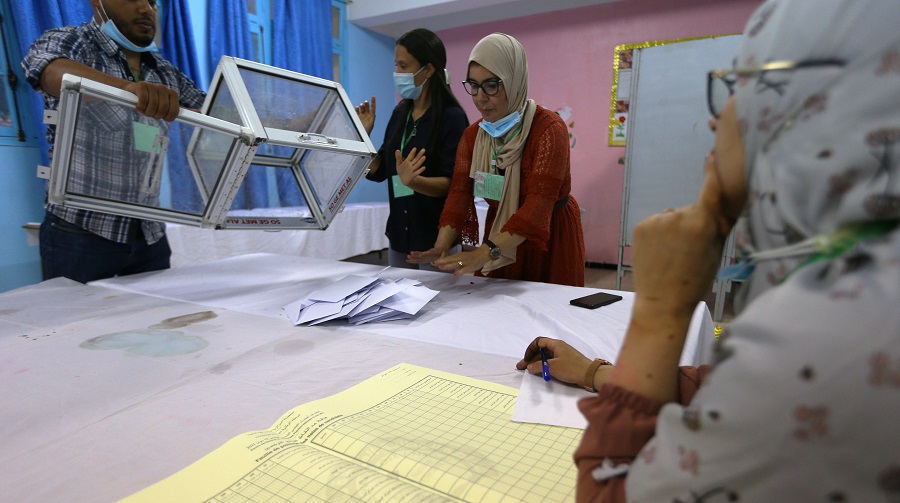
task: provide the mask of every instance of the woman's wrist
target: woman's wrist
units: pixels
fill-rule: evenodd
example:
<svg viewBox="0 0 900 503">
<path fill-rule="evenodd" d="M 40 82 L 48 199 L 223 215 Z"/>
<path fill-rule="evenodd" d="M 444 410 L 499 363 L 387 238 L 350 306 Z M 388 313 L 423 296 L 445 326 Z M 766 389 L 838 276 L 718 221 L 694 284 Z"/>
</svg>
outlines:
<svg viewBox="0 0 900 503">
<path fill-rule="evenodd" d="M 490 247 L 483 243 L 474 251 L 477 251 L 486 263 L 491 260 L 490 253 Z"/>
<path fill-rule="evenodd" d="M 596 392 L 598 387 L 603 384 L 597 384 L 596 377 L 600 368 L 604 366 L 610 366 L 613 364 L 606 360 L 598 358 L 591 362 L 586 371 L 584 381 L 582 385 L 585 389 L 592 392 Z"/>
</svg>

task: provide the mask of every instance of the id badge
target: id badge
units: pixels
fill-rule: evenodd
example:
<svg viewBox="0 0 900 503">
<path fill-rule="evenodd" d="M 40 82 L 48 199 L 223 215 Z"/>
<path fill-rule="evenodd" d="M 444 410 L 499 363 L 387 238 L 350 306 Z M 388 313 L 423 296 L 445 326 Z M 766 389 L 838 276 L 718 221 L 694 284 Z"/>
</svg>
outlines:
<svg viewBox="0 0 900 503">
<path fill-rule="evenodd" d="M 153 149 L 153 145 L 156 139 L 161 133 L 160 128 L 138 122 L 132 122 L 135 149 L 139 151 L 150 153 Z M 161 150 L 157 146 L 157 154 L 159 154 Z"/>
<path fill-rule="evenodd" d="M 487 173 L 488 172 L 477 171 L 474 175 L 474 196 L 499 201 L 501 197 L 504 181 L 504 177 L 500 175 Z"/>
<path fill-rule="evenodd" d="M 391 178 L 394 198 L 406 197 L 411 195 L 415 192 L 410 188 L 403 184 L 398 175 L 393 175 Z"/>
</svg>

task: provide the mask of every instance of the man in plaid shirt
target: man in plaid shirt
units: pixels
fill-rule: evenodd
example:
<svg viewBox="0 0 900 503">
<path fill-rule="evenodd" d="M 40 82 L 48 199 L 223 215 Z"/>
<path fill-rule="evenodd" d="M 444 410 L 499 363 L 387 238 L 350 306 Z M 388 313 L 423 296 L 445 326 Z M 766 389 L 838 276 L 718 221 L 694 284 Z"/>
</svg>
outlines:
<svg viewBox="0 0 900 503">
<path fill-rule="evenodd" d="M 113 105 L 96 107 L 94 113 L 101 112 L 99 125 L 106 124 L 110 131 L 103 134 L 77 135 L 74 147 L 76 159 L 95 159 L 104 169 L 84 164 L 73 172 L 69 187 L 80 193 L 128 201 L 152 204 L 157 196 L 142 189 L 136 165 L 145 163 L 121 154 L 124 136 L 132 134 L 132 121 L 159 128 L 165 134 L 166 122 L 176 119 L 180 107 L 199 109 L 206 96 L 190 79 L 156 52 L 157 0 L 91 0 L 95 18 L 89 23 L 49 30 L 34 42 L 22 63 L 28 83 L 44 96 L 45 108 L 57 110 L 62 76 L 67 73 L 85 77 L 133 93 L 139 98 L 133 118 L 117 117 L 126 110 Z M 40 230 L 40 248 L 44 280 L 62 276 L 83 282 L 110 277 L 169 268 L 171 254 L 163 223 L 47 204 L 45 217 Z M 55 126 L 48 126 L 47 138 L 52 150 L 55 135 Z M 82 105 L 82 121 L 90 118 L 92 107 Z"/>
</svg>

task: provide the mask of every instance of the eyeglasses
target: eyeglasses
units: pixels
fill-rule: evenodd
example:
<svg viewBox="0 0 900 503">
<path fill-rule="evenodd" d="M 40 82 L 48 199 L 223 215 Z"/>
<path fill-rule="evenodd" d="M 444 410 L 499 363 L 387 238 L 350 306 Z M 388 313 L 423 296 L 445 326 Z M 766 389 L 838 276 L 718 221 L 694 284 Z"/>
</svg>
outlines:
<svg viewBox="0 0 900 503">
<path fill-rule="evenodd" d="M 462 83 L 467 93 L 473 96 L 477 95 L 479 89 L 481 89 L 486 96 L 495 96 L 499 91 L 502 80 L 498 78 L 492 78 L 484 81 L 479 84 L 478 82 L 471 80 L 464 80 Z"/>
<path fill-rule="evenodd" d="M 797 62 L 789 61 L 774 61 L 758 67 L 750 67 L 714 70 L 708 73 L 707 86 L 707 98 L 709 110 L 712 116 L 718 118 L 721 111 L 727 101 L 734 92 L 734 87 L 738 80 L 758 75 L 757 87 L 763 90 L 771 89 L 781 95 L 788 81 L 784 79 L 776 80 L 766 75 L 770 72 L 828 66 L 844 66 L 844 62 L 840 60 L 830 59 Z"/>
</svg>

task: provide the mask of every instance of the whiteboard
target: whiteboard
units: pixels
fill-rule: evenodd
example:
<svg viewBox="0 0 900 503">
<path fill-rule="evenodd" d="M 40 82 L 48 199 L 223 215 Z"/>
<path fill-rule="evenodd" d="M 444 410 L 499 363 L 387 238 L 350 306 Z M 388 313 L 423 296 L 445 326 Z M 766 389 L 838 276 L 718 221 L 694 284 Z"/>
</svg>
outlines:
<svg viewBox="0 0 900 503">
<path fill-rule="evenodd" d="M 740 34 L 673 43 L 634 50 L 634 67 L 629 114 L 630 124 L 626 139 L 625 174 L 623 191 L 622 228 L 620 247 L 631 245 L 634 228 L 644 218 L 669 208 L 677 208 L 694 202 L 702 185 L 704 159 L 713 145 L 713 135 L 708 127 L 709 115 L 706 96 L 707 73 L 711 70 L 731 67 L 739 49 Z"/>
</svg>

